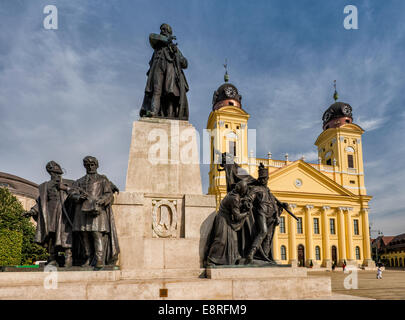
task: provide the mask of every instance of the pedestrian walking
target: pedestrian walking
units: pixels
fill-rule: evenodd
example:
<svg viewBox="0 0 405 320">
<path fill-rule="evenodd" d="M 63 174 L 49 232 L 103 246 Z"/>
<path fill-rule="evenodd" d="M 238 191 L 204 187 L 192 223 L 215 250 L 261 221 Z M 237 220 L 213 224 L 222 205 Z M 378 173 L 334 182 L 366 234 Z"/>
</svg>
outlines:
<svg viewBox="0 0 405 320">
<path fill-rule="evenodd" d="M 382 270 L 381 266 L 378 266 L 377 273 L 377 279 L 382 279 Z"/>
</svg>

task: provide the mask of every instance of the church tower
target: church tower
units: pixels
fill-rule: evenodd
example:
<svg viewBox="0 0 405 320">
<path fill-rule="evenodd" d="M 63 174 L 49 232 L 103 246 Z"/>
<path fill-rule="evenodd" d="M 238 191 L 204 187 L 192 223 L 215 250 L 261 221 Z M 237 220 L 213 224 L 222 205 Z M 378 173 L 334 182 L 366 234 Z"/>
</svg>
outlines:
<svg viewBox="0 0 405 320">
<path fill-rule="evenodd" d="M 335 84 L 335 90 L 334 97 L 335 101 L 324 113 L 322 118 L 323 122 L 323 132 L 320 134 L 315 143 L 318 149 L 318 162 L 320 167 L 326 172 L 333 173 L 333 179 L 339 184 L 348 189 L 353 193 L 357 195 L 366 195 L 366 191 L 364 183 L 364 172 L 361 135 L 365 132 L 361 127 L 353 123 L 352 108 L 348 103 L 337 101 L 338 97 Z"/>
<path fill-rule="evenodd" d="M 207 124 L 207 129 L 210 134 L 210 148 L 211 152 L 210 157 L 209 186 L 208 194 L 212 194 L 216 195 L 217 207 L 219 207 L 220 200 L 226 195 L 226 182 L 225 173 L 219 170 L 219 164 L 221 161 L 221 156 L 224 152 L 229 153 L 234 156 L 235 162 L 243 166 L 248 163 L 248 150 L 247 123 L 250 116 L 247 112 L 243 110 L 241 102 L 242 98 L 237 89 L 233 84 L 229 83 L 229 77 L 226 71 L 224 78 L 224 83 L 214 92 L 212 104 L 212 110 L 209 116 Z"/>
</svg>

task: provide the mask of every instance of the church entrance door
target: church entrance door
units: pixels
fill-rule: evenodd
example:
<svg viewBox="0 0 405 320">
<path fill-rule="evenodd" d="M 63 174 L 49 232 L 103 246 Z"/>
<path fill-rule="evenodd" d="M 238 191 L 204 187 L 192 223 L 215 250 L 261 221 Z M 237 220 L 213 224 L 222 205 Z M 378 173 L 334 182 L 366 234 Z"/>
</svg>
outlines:
<svg viewBox="0 0 405 320">
<path fill-rule="evenodd" d="M 298 259 L 299 267 L 305 267 L 305 251 L 304 246 L 300 244 L 298 247 Z"/>
</svg>

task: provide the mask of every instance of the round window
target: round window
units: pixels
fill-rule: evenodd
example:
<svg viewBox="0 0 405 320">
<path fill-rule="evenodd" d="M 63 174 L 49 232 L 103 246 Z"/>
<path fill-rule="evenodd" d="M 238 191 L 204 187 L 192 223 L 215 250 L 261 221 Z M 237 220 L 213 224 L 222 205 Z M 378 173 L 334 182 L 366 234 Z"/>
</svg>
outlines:
<svg viewBox="0 0 405 320">
<path fill-rule="evenodd" d="M 301 187 L 303 183 L 301 179 L 296 179 L 295 182 L 295 186 L 299 188 L 300 187 Z"/>
</svg>

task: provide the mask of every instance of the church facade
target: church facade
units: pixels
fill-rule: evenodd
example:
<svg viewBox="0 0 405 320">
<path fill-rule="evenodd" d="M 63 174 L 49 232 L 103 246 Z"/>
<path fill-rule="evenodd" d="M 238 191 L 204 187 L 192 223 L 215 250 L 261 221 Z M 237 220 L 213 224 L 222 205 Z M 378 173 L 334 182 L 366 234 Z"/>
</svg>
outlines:
<svg viewBox="0 0 405 320">
<path fill-rule="evenodd" d="M 271 152 L 264 158 L 256 158 L 248 152 L 248 121 L 250 116 L 242 107 L 241 98 L 236 87 L 226 81 L 214 92 L 213 107 L 208 119 L 207 128 L 210 133 L 211 160 L 209 175 L 209 194 L 216 196 L 217 207 L 226 194 L 226 183 L 225 172 L 218 170 L 222 152 L 232 153 L 236 162 L 252 176 L 256 178 L 259 164 L 263 163 L 269 170 L 269 188 L 280 201 L 289 203 L 291 211 L 299 218 L 298 222 L 284 211 L 281 216 L 281 223 L 276 229 L 273 241 L 273 257 L 278 263 L 312 267 L 331 267 L 332 263 L 372 267 L 374 263 L 371 259 L 368 211 L 368 203 L 372 197 L 368 195 L 365 189 L 362 147 L 362 135 L 365 131 L 353 122 L 351 105 L 341 102 L 335 102 L 323 114 L 323 130 L 315 141 L 318 152 L 318 163 L 309 163 L 302 159 L 295 161 L 289 161 L 288 156 L 283 160 L 272 159 Z"/>
</svg>

